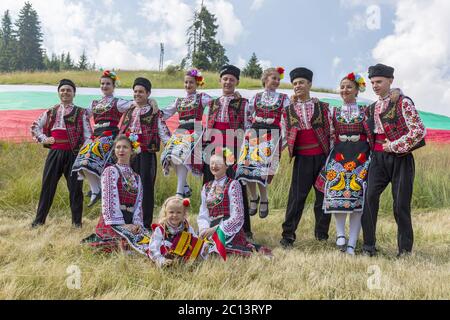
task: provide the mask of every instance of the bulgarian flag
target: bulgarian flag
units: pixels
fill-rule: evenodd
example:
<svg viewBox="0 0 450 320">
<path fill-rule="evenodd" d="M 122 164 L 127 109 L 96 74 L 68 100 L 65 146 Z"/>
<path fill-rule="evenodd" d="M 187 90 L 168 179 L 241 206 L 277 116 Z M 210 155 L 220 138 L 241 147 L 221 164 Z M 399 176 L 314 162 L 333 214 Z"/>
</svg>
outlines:
<svg viewBox="0 0 450 320">
<path fill-rule="evenodd" d="M 226 237 L 223 231 L 220 227 L 218 227 L 212 238 L 216 246 L 218 252 L 221 257 L 226 261 L 226 251 L 225 247 L 226 241 Z"/>
</svg>

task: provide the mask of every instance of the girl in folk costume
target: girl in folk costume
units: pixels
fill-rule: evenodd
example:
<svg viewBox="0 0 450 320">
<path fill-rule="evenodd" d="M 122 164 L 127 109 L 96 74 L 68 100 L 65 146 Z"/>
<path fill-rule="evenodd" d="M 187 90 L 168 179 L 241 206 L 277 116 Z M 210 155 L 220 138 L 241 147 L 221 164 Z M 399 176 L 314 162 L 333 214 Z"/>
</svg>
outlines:
<svg viewBox="0 0 450 320">
<path fill-rule="evenodd" d="M 209 252 L 209 242 L 199 239 L 187 220 L 190 203 L 189 199 L 184 199 L 178 196 L 167 198 L 162 207 L 160 213 L 160 223 L 152 226 L 153 232 L 150 245 L 149 256 L 159 267 L 168 266 L 181 260 L 186 262 L 189 261 L 195 261 L 197 258 L 202 259 L 206 259 Z"/>
<path fill-rule="evenodd" d="M 179 127 L 173 134 L 166 146 L 161 156 L 162 165 L 167 176 L 171 166 L 175 168 L 178 179 L 177 190 L 177 195 L 184 197 L 191 197 L 191 190 L 187 184 L 187 175 L 190 170 L 194 176 L 201 176 L 203 169 L 201 151 L 203 132 L 202 120 L 205 107 L 209 106 L 212 99 L 209 95 L 197 92 L 197 88 L 204 85 L 204 80 L 199 71 L 195 69 L 187 71 L 184 81 L 184 84 L 187 95 L 185 98 L 179 98 L 170 106 L 163 110 L 165 121 L 178 112 L 180 123 Z"/>
<path fill-rule="evenodd" d="M 244 209 L 241 186 L 238 181 L 233 180 L 226 176 L 227 167 L 234 164 L 234 157 L 232 151 L 227 149 L 216 148 L 215 153 L 210 160 L 210 168 L 215 180 L 204 185 L 201 195 L 201 205 L 198 220 L 199 234 L 201 238 L 212 240 L 215 244 L 210 248 L 210 252 L 216 252 L 226 257 L 226 254 L 233 254 L 243 256 L 249 256 L 255 252 L 260 252 L 271 257 L 271 250 L 265 247 L 248 242 L 243 229 L 244 221 Z M 221 234 L 224 238 L 218 243 L 217 238 L 217 234 Z M 227 252 L 221 252 L 221 247 Z"/>
<path fill-rule="evenodd" d="M 94 129 L 94 135 L 85 144 L 81 149 L 73 167 L 73 172 L 77 172 L 80 179 L 87 179 L 90 185 L 91 190 L 89 193 L 91 200 L 88 206 L 93 206 L 100 198 L 100 178 L 103 171 L 108 164 L 112 164 L 111 153 L 113 142 L 119 131 L 118 126 L 123 113 L 127 111 L 131 106 L 133 102 L 114 97 L 114 91 L 118 78 L 115 72 L 107 70 L 102 75 L 100 79 L 100 86 L 103 96 L 101 100 L 94 100 L 88 109 L 89 116 L 92 116 L 95 124 Z"/>
<path fill-rule="evenodd" d="M 260 202 L 259 214 L 261 218 L 266 218 L 269 213 L 269 207 L 267 187 L 271 182 L 278 167 L 285 135 L 285 127 L 286 109 L 289 105 L 290 101 L 288 96 L 284 94 L 276 92 L 280 84 L 280 80 L 284 77 L 284 68 L 271 68 L 264 71 L 262 77 L 262 81 L 265 91 L 256 95 L 250 102 L 249 107 L 251 115 L 252 125 L 246 134 L 238 162 L 238 168 L 236 174 L 237 179 L 241 181 L 247 182 L 250 198 L 250 215 L 255 215 L 258 210 L 258 203 Z M 260 196 L 257 196 L 256 185 L 260 186 L 259 187 Z"/>
<path fill-rule="evenodd" d="M 34 227 L 44 224 L 52 204 L 57 187 L 58 182 L 63 174 L 66 178 L 70 196 L 70 205 L 72 213 L 72 223 L 74 227 L 80 228 L 82 225 L 83 198 L 82 189 L 82 182 L 77 180 L 77 178 L 71 175 L 71 169 L 80 148 L 92 132 L 88 119 L 84 109 L 74 105 L 73 101 L 76 91 L 76 85 L 70 80 L 64 79 L 59 82 L 58 92 L 61 103 L 53 107 L 43 113 L 38 120 L 34 122 L 31 128 L 31 132 L 35 141 L 50 149 L 45 165 L 40 198 L 36 217 L 32 225 Z"/>
<path fill-rule="evenodd" d="M 326 164 L 325 171 L 324 202 L 323 206 L 325 214 L 334 214 L 336 222 L 336 229 L 337 237 L 336 244 L 340 250 L 351 255 L 355 255 L 355 249 L 361 228 L 361 218 L 366 190 L 371 147 L 368 142 L 372 140 L 372 135 L 366 126 L 367 114 L 367 107 L 358 105 L 356 101 L 359 92 L 364 92 L 366 87 L 365 79 L 359 74 L 351 73 L 342 80 L 340 86 L 340 93 L 344 103 L 341 107 L 335 107 L 332 114 L 331 129 L 331 145 L 334 145 Z M 345 228 L 347 215 L 350 215 L 350 231 L 348 243 L 346 243 Z"/>
<path fill-rule="evenodd" d="M 140 152 L 140 148 L 137 135 L 119 135 L 116 139 L 113 146 L 115 156 L 117 157 L 117 165 L 112 165 L 105 169 L 101 177 L 102 199 L 102 214 L 94 234 L 82 241 L 93 247 L 99 248 L 106 252 L 110 252 L 119 248 L 128 249 L 129 245 L 140 253 L 146 255 L 148 254 L 150 235 L 143 227 L 142 204 L 142 184 L 139 175 L 134 172 L 130 165 L 130 160 L 133 155 Z"/>
<path fill-rule="evenodd" d="M 156 100 L 149 99 L 151 92 L 151 82 L 145 78 L 137 78 L 133 84 L 134 98 L 136 106 L 129 109 L 125 115 L 121 128 L 121 133 L 132 133 L 138 136 L 138 142 L 140 143 L 142 152 L 132 159 L 131 164 L 134 171 L 140 175 L 143 186 L 143 204 L 142 204 L 144 223 L 145 228 L 150 229 L 153 220 L 154 198 L 154 188 L 156 179 L 157 161 L 156 153 L 160 151 L 160 141 L 166 144 L 170 137 L 170 132 L 165 122 L 161 111 L 153 112 L 157 106 Z"/>
</svg>

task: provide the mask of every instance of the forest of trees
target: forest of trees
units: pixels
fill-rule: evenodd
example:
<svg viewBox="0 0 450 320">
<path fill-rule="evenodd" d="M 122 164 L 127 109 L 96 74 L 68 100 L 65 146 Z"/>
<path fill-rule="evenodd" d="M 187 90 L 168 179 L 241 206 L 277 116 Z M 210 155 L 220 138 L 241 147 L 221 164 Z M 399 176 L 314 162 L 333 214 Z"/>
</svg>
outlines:
<svg viewBox="0 0 450 320">
<path fill-rule="evenodd" d="M 26 1 L 14 24 L 8 9 L 1 18 L 0 37 L 0 72 L 29 71 L 41 71 L 45 70 L 55 72 L 69 70 L 96 70 L 95 63 L 90 64 L 85 49 L 80 57 L 76 59 L 68 52 L 47 54 L 42 45 L 44 36 L 42 32 L 39 16 L 30 3 Z M 194 67 L 204 71 L 218 72 L 223 65 L 230 63 L 225 48 L 217 38 L 218 23 L 216 17 L 202 4 L 199 11 L 195 11 L 192 23 L 187 30 L 187 40 L 188 54 L 181 62 L 179 68 L 184 69 L 190 67 Z M 254 52 L 246 67 L 243 71 L 243 75 L 249 77 L 257 79 L 261 77 L 262 69 Z"/>
<path fill-rule="evenodd" d="M 37 13 L 28 1 L 20 11 L 16 21 L 14 24 L 8 10 L 4 13 L 1 20 L 0 37 L 0 72 L 27 71 L 33 71 L 48 70 L 57 72 L 63 70 L 86 70 L 95 69 L 95 64 L 89 64 L 85 50 L 76 62 L 69 52 L 58 55 L 53 54 L 49 57 L 42 46 L 43 38 L 43 34 L 41 30 L 41 24 Z"/>
</svg>

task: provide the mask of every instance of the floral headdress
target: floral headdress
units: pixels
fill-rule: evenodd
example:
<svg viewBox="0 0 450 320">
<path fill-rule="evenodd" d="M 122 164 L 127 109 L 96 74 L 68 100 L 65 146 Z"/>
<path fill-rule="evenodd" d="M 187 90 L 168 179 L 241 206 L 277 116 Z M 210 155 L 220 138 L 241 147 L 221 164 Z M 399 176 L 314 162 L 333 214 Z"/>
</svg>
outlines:
<svg viewBox="0 0 450 320">
<path fill-rule="evenodd" d="M 365 92 L 366 88 L 366 82 L 363 76 L 359 74 L 353 72 L 349 74 L 346 77 L 348 80 L 353 81 L 356 83 L 360 92 Z"/>
<path fill-rule="evenodd" d="M 234 165 L 235 161 L 234 153 L 228 148 L 216 147 L 214 155 L 223 155 L 226 165 L 229 166 Z"/>
<path fill-rule="evenodd" d="M 119 80 L 119 78 L 116 73 L 116 72 L 108 70 L 105 70 L 102 75 L 102 77 L 106 77 L 111 79 L 115 82 Z"/>
<path fill-rule="evenodd" d="M 195 78 L 196 82 L 198 86 L 202 86 L 205 85 L 205 81 L 204 78 L 199 70 L 195 69 L 191 69 L 185 74 L 188 76 Z"/>
<path fill-rule="evenodd" d="M 142 151 L 140 145 L 141 145 L 139 141 L 138 143 L 138 138 L 139 138 L 137 134 L 129 132 L 128 133 L 127 131 L 126 136 L 129 140 L 131 143 L 133 151 L 133 153 L 138 154 L 140 154 Z"/>
<path fill-rule="evenodd" d="M 282 67 L 277 67 L 277 69 L 276 67 L 277 71 L 280 75 L 280 79 L 283 80 L 285 75 L 285 69 Z"/>
</svg>

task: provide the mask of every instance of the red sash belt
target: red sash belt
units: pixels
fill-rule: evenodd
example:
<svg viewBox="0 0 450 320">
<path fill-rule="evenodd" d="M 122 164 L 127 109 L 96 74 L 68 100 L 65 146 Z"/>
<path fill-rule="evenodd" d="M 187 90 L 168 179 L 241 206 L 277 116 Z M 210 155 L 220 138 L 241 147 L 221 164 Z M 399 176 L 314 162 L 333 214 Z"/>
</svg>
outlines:
<svg viewBox="0 0 450 320">
<path fill-rule="evenodd" d="M 298 131 L 295 143 L 295 152 L 297 155 L 308 156 L 313 156 L 320 155 L 324 153 L 317 138 L 313 129 L 303 130 Z"/>
<path fill-rule="evenodd" d="M 376 134 L 375 137 L 375 142 L 374 151 L 377 152 L 384 152 L 383 145 L 385 142 L 386 138 L 387 138 L 385 134 Z"/>
<path fill-rule="evenodd" d="M 61 150 L 70 151 L 71 149 L 67 132 L 67 130 L 59 129 L 55 130 L 51 130 L 51 135 L 55 140 L 55 144 L 51 145 L 51 149 L 54 150 Z"/>
</svg>

